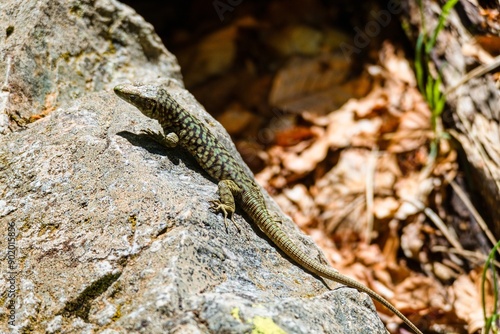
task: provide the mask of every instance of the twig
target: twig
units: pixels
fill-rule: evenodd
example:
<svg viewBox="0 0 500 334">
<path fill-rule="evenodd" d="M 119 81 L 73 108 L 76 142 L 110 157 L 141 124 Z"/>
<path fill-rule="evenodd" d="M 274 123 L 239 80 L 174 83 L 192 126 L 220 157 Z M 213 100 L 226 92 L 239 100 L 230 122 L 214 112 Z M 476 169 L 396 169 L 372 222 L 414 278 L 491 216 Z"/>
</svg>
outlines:
<svg viewBox="0 0 500 334">
<path fill-rule="evenodd" d="M 366 234 L 366 240 L 368 244 L 370 243 L 373 229 L 374 215 L 374 178 L 377 160 L 378 154 L 378 147 L 375 147 L 371 152 L 368 160 L 366 178 L 366 217 L 367 221 Z"/>
<path fill-rule="evenodd" d="M 444 223 L 440 218 L 433 210 L 428 207 L 424 206 L 422 202 L 414 200 L 405 200 L 409 203 L 413 205 L 417 208 L 421 210 L 426 214 L 429 219 L 431 219 L 451 245 L 455 248 L 462 251 L 464 250 L 462 246 L 458 241 L 452 234 L 448 229 Z"/>
<path fill-rule="evenodd" d="M 493 246 L 498 242 L 493 235 L 488 227 L 486 223 L 479 214 L 466 195 L 461 188 L 457 185 L 455 181 L 452 180 L 450 183 L 453 189 L 473 216 L 492 244 Z M 500 253 L 500 249 L 496 250 Z"/>
<path fill-rule="evenodd" d="M 431 251 L 436 252 L 448 253 L 452 253 L 463 256 L 464 258 L 468 258 L 471 262 L 474 261 L 470 258 L 474 258 L 482 264 L 484 264 L 487 258 L 487 255 L 481 253 L 476 251 L 475 252 L 463 249 L 461 250 L 456 249 L 443 246 L 435 246 L 431 248 Z M 496 261 L 494 261 L 495 266 L 499 268 L 500 268 L 500 262 Z"/>
<path fill-rule="evenodd" d="M 496 57 L 495 57 L 491 63 L 489 64 L 483 64 L 472 70 L 463 76 L 458 83 L 451 87 L 446 90 L 444 94 L 446 95 L 446 96 L 454 91 L 459 87 L 464 84 L 471 79 L 475 77 L 481 76 L 493 70 L 497 67 L 500 66 L 500 55 Z"/>
</svg>

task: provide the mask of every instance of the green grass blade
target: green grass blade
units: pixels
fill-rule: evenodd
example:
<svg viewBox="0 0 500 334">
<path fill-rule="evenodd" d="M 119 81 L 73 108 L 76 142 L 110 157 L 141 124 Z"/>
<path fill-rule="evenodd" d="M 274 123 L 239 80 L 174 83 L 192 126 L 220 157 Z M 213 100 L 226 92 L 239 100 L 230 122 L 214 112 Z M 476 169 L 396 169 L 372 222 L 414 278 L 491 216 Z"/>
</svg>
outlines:
<svg viewBox="0 0 500 334">
<path fill-rule="evenodd" d="M 489 254 L 483 269 L 481 284 L 482 305 L 484 321 L 485 321 L 485 333 L 489 333 L 490 330 L 494 323 L 499 317 L 498 312 L 498 282 L 496 271 L 495 267 L 493 266 L 493 262 L 495 258 L 495 254 L 500 247 L 500 240 L 492 249 Z M 485 295 L 486 275 L 489 267 L 492 272 L 494 296 L 493 306 L 494 305 L 493 315 L 490 317 L 487 316 L 486 311 L 486 300 Z"/>
<path fill-rule="evenodd" d="M 425 87 L 425 96 L 427 100 L 432 111 L 434 110 L 434 101 L 432 97 L 433 91 L 433 85 L 434 81 L 433 79 L 429 77 Z"/>
<path fill-rule="evenodd" d="M 415 70 L 416 74 L 418 87 L 421 93 L 425 92 L 424 91 L 424 73 L 423 66 L 425 66 L 425 61 L 422 56 L 423 44 L 424 33 L 420 33 L 417 39 L 416 44 L 415 66 Z"/>
<path fill-rule="evenodd" d="M 437 39 L 438 34 L 439 34 L 444 27 L 444 25 L 451 11 L 458 1 L 459 0 L 448 0 L 443 7 L 442 10 L 441 15 L 440 13 L 438 24 L 433 33 L 432 37 L 426 45 L 426 53 L 429 54 L 434 47 Z"/>
</svg>

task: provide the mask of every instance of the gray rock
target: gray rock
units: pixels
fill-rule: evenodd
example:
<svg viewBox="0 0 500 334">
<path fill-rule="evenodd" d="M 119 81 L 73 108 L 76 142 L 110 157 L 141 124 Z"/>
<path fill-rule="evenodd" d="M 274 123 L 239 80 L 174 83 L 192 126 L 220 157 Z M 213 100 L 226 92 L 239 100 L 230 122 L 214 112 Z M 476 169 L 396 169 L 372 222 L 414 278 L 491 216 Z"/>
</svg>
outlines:
<svg viewBox="0 0 500 334">
<path fill-rule="evenodd" d="M 11 69 L 4 87 L 9 96 L 8 107 L 2 111 L 12 119 L 14 109 L 20 119 L 26 119 L 43 110 L 48 96 L 54 95 L 53 106 L 59 106 L 47 116 L 28 125 L 22 130 L 0 135 L 0 234 L 5 241 L 11 232 L 17 237 L 8 244 L 16 251 L 14 257 L 4 242 L 0 250 L 1 293 L 0 332 L 69 333 L 243 333 L 254 331 L 264 333 L 339 333 L 386 333 L 369 297 L 345 286 L 330 291 L 325 282 L 302 270 L 279 251 L 238 211 L 236 219 L 243 231 L 239 234 L 232 224 L 226 232 L 222 216 L 211 211 L 208 201 L 216 198 L 216 185 L 184 151 L 162 148 L 140 133 L 146 128 L 159 129 L 159 125 L 116 97 L 112 91 L 113 84 L 129 79 L 154 80 L 160 75 L 181 87 L 177 63 L 161 44 L 150 26 L 129 8 L 114 1 L 34 1 L 2 1 L 1 13 L 10 12 L 8 24 L 14 26 L 14 33 L 0 42 L 2 53 L 1 72 L 5 75 Z M 214 131 L 235 155 L 239 156 L 224 130 L 210 115 L 206 114 L 189 93 L 182 91 L 184 104 L 209 123 Z M 321 260 L 323 256 L 308 237 L 301 234 L 292 222 L 285 218 L 282 227 L 305 251 Z M 69 61 L 58 58 L 55 47 L 72 50 Z M 278 208 L 265 194 L 271 211 L 281 214 Z M 105 40 L 114 51 L 104 58 Z M 15 303 L 12 320 L 8 304 Z M 47 47 L 42 58 L 42 39 Z"/>
<path fill-rule="evenodd" d="M 71 104 L 74 100 L 89 93 L 110 89 L 119 82 L 146 77 L 172 77 L 181 78 L 178 65 L 175 59 L 165 48 L 151 25 L 145 21 L 129 7 L 113 0 L 75 0 L 71 1 L 57 0 L 22 0 L 1 0 L 0 5 L 0 72 L 3 84 L 0 99 L 0 134 L 8 132 L 8 126 L 12 129 L 16 129 L 51 112 L 60 106 Z"/>
</svg>

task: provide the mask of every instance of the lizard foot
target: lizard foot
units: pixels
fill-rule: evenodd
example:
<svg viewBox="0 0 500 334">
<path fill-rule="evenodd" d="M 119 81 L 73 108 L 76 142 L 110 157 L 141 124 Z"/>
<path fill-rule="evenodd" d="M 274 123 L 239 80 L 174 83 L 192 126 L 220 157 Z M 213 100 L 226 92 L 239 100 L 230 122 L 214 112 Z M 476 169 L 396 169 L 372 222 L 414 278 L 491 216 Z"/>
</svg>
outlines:
<svg viewBox="0 0 500 334">
<path fill-rule="evenodd" d="M 230 219 L 237 229 L 240 234 L 241 230 L 238 224 L 235 222 L 234 217 L 234 210 L 232 207 L 220 202 L 221 201 L 215 200 L 210 202 L 212 203 L 211 209 L 217 212 L 222 212 L 224 215 L 224 223 L 226 228 L 226 232 L 228 232 L 228 228 L 227 219 L 230 215 Z"/>
</svg>

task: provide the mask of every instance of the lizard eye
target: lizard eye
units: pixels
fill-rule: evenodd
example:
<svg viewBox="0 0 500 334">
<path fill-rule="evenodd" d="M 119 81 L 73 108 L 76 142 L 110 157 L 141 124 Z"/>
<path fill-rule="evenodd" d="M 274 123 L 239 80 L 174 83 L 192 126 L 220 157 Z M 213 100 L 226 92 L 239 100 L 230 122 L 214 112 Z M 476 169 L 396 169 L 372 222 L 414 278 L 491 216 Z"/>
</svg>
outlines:
<svg viewBox="0 0 500 334">
<path fill-rule="evenodd" d="M 125 96 L 125 99 L 131 103 L 135 105 L 136 99 L 137 98 L 136 95 L 132 94 L 129 94 Z"/>
</svg>

